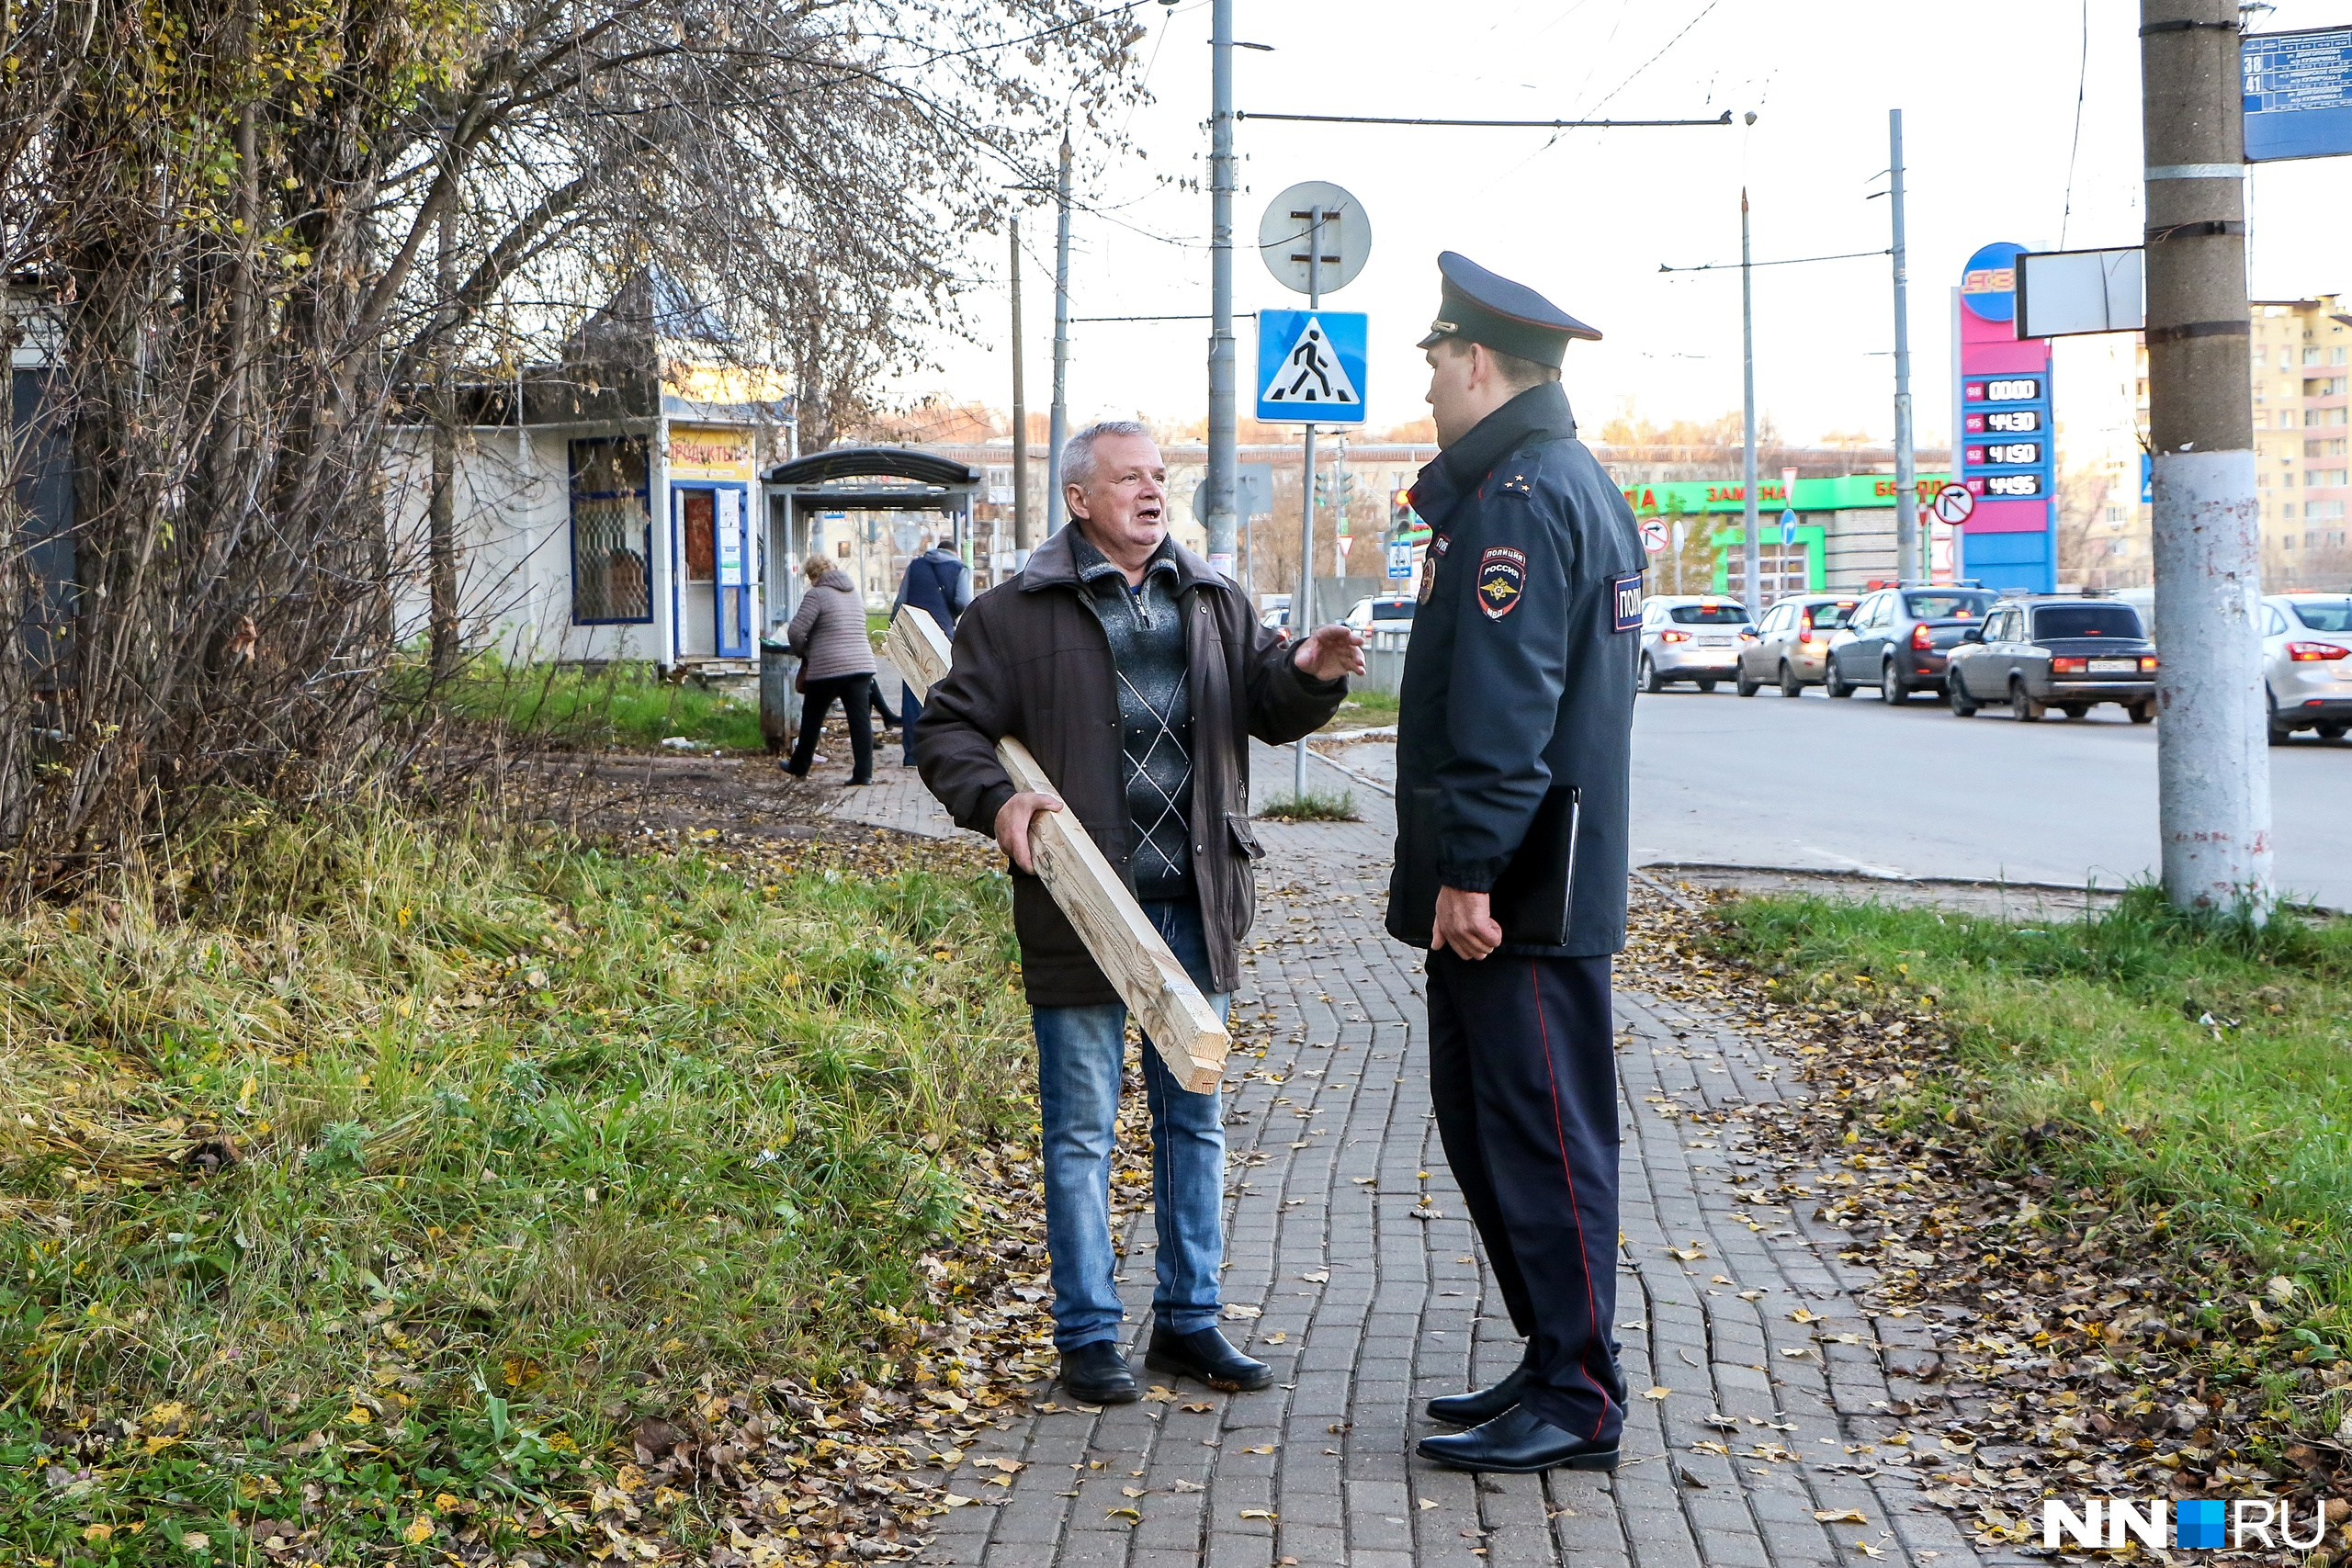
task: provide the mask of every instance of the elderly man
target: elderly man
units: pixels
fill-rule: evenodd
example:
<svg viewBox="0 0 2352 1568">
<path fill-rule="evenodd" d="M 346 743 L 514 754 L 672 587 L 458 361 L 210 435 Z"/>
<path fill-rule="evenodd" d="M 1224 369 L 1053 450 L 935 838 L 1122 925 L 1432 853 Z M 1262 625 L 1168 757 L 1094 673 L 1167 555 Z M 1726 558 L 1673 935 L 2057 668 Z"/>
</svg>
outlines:
<svg viewBox="0 0 2352 1568">
<path fill-rule="evenodd" d="M 1294 644 L 1258 625 L 1241 591 L 1168 536 L 1165 465 L 1143 425 L 1123 422 L 1093 424 L 1068 441 L 1062 463 L 1070 523 L 1036 549 L 1022 574 L 979 596 L 959 620 L 953 671 L 931 689 L 919 741 L 921 776 L 962 827 L 994 835 L 1013 866 L 1015 921 L 1038 1052 L 1053 1304 L 1064 1388 L 1086 1403 L 1134 1401 L 1137 1386 L 1116 1344 L 1122 1318 L 1109 1226 L 1108 1181 L 1121 1077 L 1126 1010 L 1033 870 L 1028 829 L 1036 812 L 1070 809 L 1123 876 L 1173 952 L 1222 1015 L 1239 977 L 1239 944 L 1253 917 L 1252 862 L 1261 852 L 1249 817 L 1248 737 L 1288 742 L 1326 723 L 1363 663 L 1356 634 L 1333 624 Z M 1235 1392 L 1266 1387 L 1270 1369 L 1233 1348 L 1218 1331 L 1224 1175 L 1221 1095 L 1188 1092 L 1146 1048 L 1142 1066 L 1151 1120 L 1158 1255 L 1148 1367 Z M 1060 796 L 1016 791 L 993 751 L 1006 735 L 1023 739 L 1055 782 Z"/>
</svg>

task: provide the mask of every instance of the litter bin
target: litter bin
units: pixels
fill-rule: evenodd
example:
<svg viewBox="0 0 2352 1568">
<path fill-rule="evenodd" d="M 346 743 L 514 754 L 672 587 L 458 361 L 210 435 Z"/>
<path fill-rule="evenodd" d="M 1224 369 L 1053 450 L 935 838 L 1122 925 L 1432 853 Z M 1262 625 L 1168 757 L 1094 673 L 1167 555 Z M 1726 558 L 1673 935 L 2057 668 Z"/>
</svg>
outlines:
<svg viewBox="0 0 2352 1568">
<path fill-rule="evenodd" d="M 795 739 L 800 720 L 802 697 L 794 685 L 801 663 L 784 640 L 771 637 L 761 638 L 760 687 L 760 723 L 766 750 L 772 756 L 786 753 Z"/>
</svg>

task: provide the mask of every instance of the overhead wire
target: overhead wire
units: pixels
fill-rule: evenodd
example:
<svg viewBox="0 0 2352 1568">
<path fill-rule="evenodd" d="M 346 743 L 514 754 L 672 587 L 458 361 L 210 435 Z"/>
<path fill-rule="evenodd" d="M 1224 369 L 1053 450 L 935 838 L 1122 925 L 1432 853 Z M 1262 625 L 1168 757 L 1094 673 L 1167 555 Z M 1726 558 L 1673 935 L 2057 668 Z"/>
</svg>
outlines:
<svg viewBox="0 0 2352 1568">
<path fill-rule="evenodd" d="M 2062 250 L 2064 246 L 2071 218 L 2072 187 L 2075 179 L 2086 91 L 2088 44 L 2088 0 L 2083 0 L 2081 63 L 2078 68 L 2078 90 L 2059 243 Z"/>
</svg>

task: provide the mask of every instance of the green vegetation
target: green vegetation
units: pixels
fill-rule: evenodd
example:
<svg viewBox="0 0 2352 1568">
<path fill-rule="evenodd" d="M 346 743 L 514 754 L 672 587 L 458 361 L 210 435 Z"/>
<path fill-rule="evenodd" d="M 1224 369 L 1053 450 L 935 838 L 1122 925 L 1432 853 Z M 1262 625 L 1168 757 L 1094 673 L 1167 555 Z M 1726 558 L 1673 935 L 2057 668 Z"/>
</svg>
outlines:
<svg viewBox="0 0 2352 1568">
<path fill-rule="evenodd" d="M 683 737 L 729 752 L 763 750 L 756 695 L 733 696 L 685 681 L 663 682 L 650 663 L 617 661 L 595 668 L 551 664 L 512 666 L 484 658 L 472 660 L 456 682 L 433 695 L 443 709 L 473 720 L 503 722 L 520 735 L 584 747 L 652 748 L 666 738 Z"/>
<path fill-rule="evenodd" d="M 1324 728 L 1325 731 L 1340 731 L 1393 725 L 1397 722 L 1399 709 L 1397 697 L 1394 694 L 1374 692 L 1359 688 L 1351 692 L 1334 716 Z"/>
<path fill-rule="evenodd" d="M 1353 822 L 1360 819 L 1351 791 L 1344 791 L 1336 795 L 1309 791 L 1303 795 L 1275 798 L 1262 805 L 1256 815 L 1262 818 L 1285 821 Z"/>
<path fill-rule="evenodd" d="M 974 1223 L 963 1174 L 996 1168 L 989 1144 L 1031 1124 L 1012 1065 L 1026 1048 L 1004 880 L 950 851 L 827 850 L 837 869 L 758 863 L 718 845 L 651 861 L 353 811 L 289 824 L 257 807 L 243 821 L 177 847 L 151 885 L 34 914 L 0 931 L 0 1563 L 251 1562 L 262 1538 L 315 1529 L 327 1561 L 435 1562 L 561 1547 L 595 1457 L 639 1414 L 685 1410 L 705 1374 L 889 1375 L 878 1348 L 922 1311 L 921 1252 Z"/>
<path fill-rule="evenodd" d="M 2314 923 L 2282 914 L 2267 927 L 2180 917 L 2153 889 L 2137 888 L 2108 912 L 2027 928 L 1930 911 L 1796 898 L 1751 899 L 1725 907 L 1724 940 L 1736 954 L 1766 969 L 1784 1000 L 1928 994 L 1957 1044 L 1969 1084 L 1927 1077 L 1896 1102 L 1895 1119 L 1968 1119 L 2012 1168 L 2034 1167 L 2066 1187 L 2087 1186 L 2135 1206 L 2160 1231 L 2233 1247 L 2340 1309 L 2352 1306 L 2352 920 Z M 1961 1089 L 1981 1091 L 1963 1107 Z"/>
</svg>

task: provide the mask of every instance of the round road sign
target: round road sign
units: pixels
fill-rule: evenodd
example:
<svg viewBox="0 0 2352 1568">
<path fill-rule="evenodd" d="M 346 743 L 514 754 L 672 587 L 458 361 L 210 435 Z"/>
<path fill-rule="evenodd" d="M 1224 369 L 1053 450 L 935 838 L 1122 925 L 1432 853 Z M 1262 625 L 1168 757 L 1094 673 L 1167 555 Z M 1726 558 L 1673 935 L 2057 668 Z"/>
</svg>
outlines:
<svg viewBox="0 0 2352 1568">
<path fill-rule="evenodd" d="M 1259 243 L 1261 257 L 1275 278 L 1295 292 L 1329 294 L 1355 279 L 1368 258 L 1371 235 L 1368 220 L 1360 202 L 1343 188 L 1328 182 L 1310 181 L 1293 186 L 1271 201 L 1260 223 Z M 1308 236 L 1321 214 L 1318 276 L 1310 288 Z"/>
<path fill-rule="evenodd" d="M 1974 504 L 1973 495 L 1962 484 L 1953 481 L 1939 488 L 1933 501 L 1932 509 L 1937 519 L 1947 524 L 1956 525 L 1963 523 L 1972 514 Z"/>
<path fill-rule="evenodd" d="M 1649 554 L 1664 553 L 1668 547 L 1668 536 L 1666 525 L 1661 521 L 1653 519 L 1641 525 L 1641 531 L 1645 547 Z"/>
</svg>

